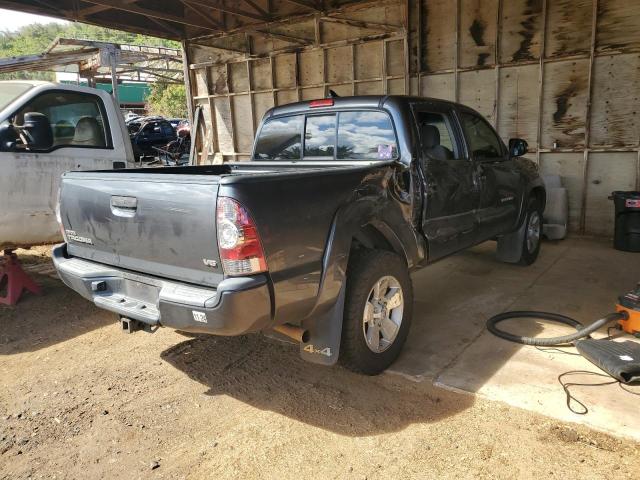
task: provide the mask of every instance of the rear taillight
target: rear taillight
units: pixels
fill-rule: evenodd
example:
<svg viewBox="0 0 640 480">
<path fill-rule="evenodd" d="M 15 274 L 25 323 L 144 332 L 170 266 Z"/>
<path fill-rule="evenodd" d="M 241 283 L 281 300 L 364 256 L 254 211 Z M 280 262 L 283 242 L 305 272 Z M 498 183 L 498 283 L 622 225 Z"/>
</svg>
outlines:
<svg viewBox="0 0 640 480">
<path fill-rule="evenodd" d="M 267 265 L 256 226 L 247 210 L 235 200 L 227 197 L 219 197 L 217 203 L 217 231 L 219 252 L 225 274 L 233 276 L 259 273 L 267 271 Z"/>
<path fill-rule="evenodd" d="M 65 229 L 62 221 L 60 207 L 60 202 L 61 190 L 59 187 L 57 194 L 56 204 L 55 209 L 55 214 L 58 225 L 64 242 L 67 243 L 67 239 Z"/>
</svg>

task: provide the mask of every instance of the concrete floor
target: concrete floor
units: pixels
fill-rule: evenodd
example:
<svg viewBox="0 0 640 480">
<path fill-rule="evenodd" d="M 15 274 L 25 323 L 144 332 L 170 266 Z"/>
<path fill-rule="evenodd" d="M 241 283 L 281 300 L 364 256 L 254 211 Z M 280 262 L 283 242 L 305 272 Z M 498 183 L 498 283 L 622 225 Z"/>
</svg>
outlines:
<svg viewBox="0 0 640 480">
<path fill-rule="evenodd" d="M 577 370 L 600 372 L 598 368 L 580 356 L 566 354 L 577 352 L 572 347 L 561 349 L 542 349 L 510 343 L 494 336 L 485 330 L 486 319 L 500 312 L 511 310 L 538 310 L 562 313 L 587 324 L 613 311 L 617 296 L 632 289 L 640 279 L 640 254 L 617 251 L 604 239 L 573 238 L 558 242 L 544 242 L 538 262 L 528 268 L 504 264 L 494 260 L 495 243 L 489 242 L 440 262 L 415 274 L 413 278 L 415 303 L 412 330 L 403 354 L 389 371 L 416 381 L 430 381 L 441 387 L 475 394 L 562 420 L 576 422 L 620 436 L 640 440 L 640 399 L 616 385 L 571 388 L 572 393 L 586 405 L 589 411 L 584 416 L 573 413 L 567 408 L 565 395 L 557 377 L 562 373 Z M 505 321 L 504 328 L 520 334 L 547 336 L 569 333 L 571 328 L 534 322 L 521 325 Z M 583 374 L 565 378 L 572 382 L 599 383 L 607 379 Z M 640 396 L 640 386 L 626 387 Z M 618 340 L 630 340 L 631 336 L 626 335 Z"/>
</svg>

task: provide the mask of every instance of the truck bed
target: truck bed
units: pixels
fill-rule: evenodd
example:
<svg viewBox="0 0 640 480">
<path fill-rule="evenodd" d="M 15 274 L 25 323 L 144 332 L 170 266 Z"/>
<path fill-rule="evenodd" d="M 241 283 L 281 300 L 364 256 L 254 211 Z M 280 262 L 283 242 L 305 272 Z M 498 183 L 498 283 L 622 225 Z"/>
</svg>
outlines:
<svg viewBox="0 0 640 480">
<path fill-rule="evenodd" d="M 291 177 L 325 175 L 330 171 L 370 168 L 366 166 L 275 165 L 256 164 L 234 164 L 164 168 L 149 168 L 130 170 L 108 170 L 65 173 L 62 180 L 60 209 L 70 255 L 129 270 L 193 284 L 214 287 L 223 279 L 222 269 L 210 267 L 220 262 L 217 244 L 216 217 L 216 202 L 221 184 L 254 182 L 259 180 L 286 184 Z M 260 187 L 251 188 L 254 201 L 259 201 Z"/>
</svg>

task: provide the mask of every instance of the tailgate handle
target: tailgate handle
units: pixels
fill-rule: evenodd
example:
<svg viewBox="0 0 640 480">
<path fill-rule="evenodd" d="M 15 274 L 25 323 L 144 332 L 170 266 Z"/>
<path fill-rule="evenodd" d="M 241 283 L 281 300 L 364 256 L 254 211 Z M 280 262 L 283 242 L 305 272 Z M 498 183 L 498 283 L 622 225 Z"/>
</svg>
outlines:
<svg viewBox="0 0 640 480">
<path fill-rule="evenodd" d="M 133 216 L 137 209 L 137 198 L 128 196 L 111 196 L 111 200 L 110 203 L 112 212 L 116 215 L 125 216 Z"/>
</svg>

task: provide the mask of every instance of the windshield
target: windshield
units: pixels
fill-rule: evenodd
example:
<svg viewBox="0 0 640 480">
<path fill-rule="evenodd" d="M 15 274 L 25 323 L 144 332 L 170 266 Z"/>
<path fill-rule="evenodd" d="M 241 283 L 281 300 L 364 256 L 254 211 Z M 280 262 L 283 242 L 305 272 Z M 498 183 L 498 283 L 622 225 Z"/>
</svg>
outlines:
<svg viewBox="0 0 640 480">
<path fill-rule="evenodd" d="M 264 123 L 257 139 L 253 159 L 258 160 L 294 160 L 315 161 L 319 160 L 358 161 L 369 161 L 390 160 L 398 158 L 397 141 L 391 120 L 387 113 L 382 111 L 364 110 L 360 111 L 348 111 L 311 113 L 279 117 L 269 119 Z"/>
<path fill-rule="evenodd" d="M 26 92 L 34 86 L 27 83 L 0 83 L 0 111 L 14 100 Z"/>
</svg>

